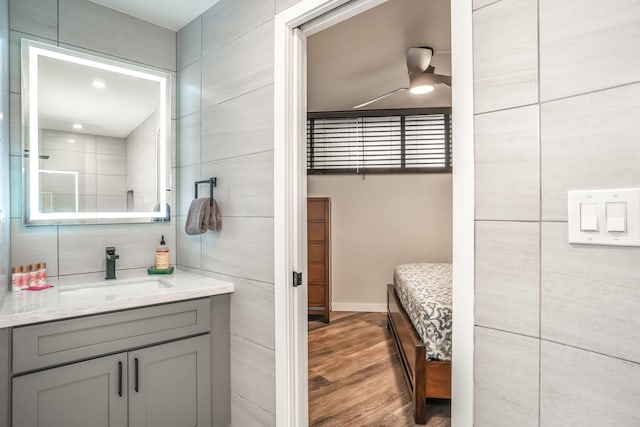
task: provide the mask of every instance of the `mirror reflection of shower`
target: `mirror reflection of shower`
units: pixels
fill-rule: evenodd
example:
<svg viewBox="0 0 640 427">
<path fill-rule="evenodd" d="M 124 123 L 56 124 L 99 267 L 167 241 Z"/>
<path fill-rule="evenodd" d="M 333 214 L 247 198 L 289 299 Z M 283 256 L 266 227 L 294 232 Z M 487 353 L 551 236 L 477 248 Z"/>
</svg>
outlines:
<svg viewBox="0 0 640 427">
<path fill-rule="evenodd" d="M 39 170 L 41 183 L 40 184 L 40 203 L 44 212 L 79 212 L 79 192 L 78 171 L 68 171 L 41 169 Z"/>
</svg>

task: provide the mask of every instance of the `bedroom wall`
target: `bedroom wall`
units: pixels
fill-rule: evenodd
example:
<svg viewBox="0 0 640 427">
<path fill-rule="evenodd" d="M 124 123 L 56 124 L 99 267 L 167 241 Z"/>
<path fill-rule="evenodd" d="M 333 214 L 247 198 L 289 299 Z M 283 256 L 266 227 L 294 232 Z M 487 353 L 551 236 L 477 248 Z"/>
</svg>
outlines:
<svg viewBox="0 0 640 427">
<path fill-rule="evenodd" d="M 585 246 L 567 244 L 567 190 L 636 187 L 640 181 L 640 120 L 640 5 L 637 1 L 475 0 L 473 16 L 474 50 L 476 205 L 475 426 L 483 426 L 640 425 L 637 404 L 640 400 L 640 248 Z"/>
<path fill-rule="evenodd" d="M 175 263 L 175 221 L 163 223 L 92 225 L 72 225 L 24 227 L 22 216 L 22 181 L 20 39 L 25 38 L 95 53 L 162 69 L 173 72 L 176 64 L 176 36 L 175 32 L 84 0 L 9 0 L 10 105 L 11 235 L 11 256 L 13 265 L 45 261 L 49 276 L 66 276 L 75 280 L 98 279 L 104 276 L 104 247 L 111 245 L 116 247 L 120 256 L 117 269 L 122 272 L 129 269 L 131 274 L 138 274 L 153 263 L 155 250 L 162 234 L 173 237 L 166 239 L 172 255 L 171 263 Z M 171 124 L 175 129 L 175 119 Z"/>
<path fill-rule="evenodd" d="M 274 26 L 275 2 L 262 0 L 222 0 L 178 32 L 178 202 L 176 208 L 178 232 L 178 265 L 204 274 L 233 281 L 235 289 L 231 299 L 231 390 L 232 425 L 237 426 L 275 425 L 275 352 L 273 202 L 273 104 Z M 221 210 L 223 228 L 219 233 L 209 232 L 200 236 L 187 236 L 184 232 L 185 219 L 193 194 L 193 181 L 211 176 L 217 177 L 218 185 L 214 193 Z"/>
<path fill-rule="evenodd" d="M 353 175 L 308 175 L 308 196 L 331 197 L 331 233 L 332 311 L 386 311 L 386 285 L 393 282 L 393 269 L 398 265 L 411 262 L 451 262 L 452 238 L 452 183 L 451 174 L 413 174 L 409 175 L 369 175 L 364 178 Z"/>
</svg>

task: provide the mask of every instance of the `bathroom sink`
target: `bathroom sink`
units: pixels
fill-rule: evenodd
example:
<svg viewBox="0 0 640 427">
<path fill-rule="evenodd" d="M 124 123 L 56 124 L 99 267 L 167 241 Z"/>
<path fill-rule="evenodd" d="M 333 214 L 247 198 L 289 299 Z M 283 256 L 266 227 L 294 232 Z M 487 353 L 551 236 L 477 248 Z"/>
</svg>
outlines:
<svg viewBox="0 0 640 427">
<path fill-rule="evenodd" d="M 60 295 L 66 297 L 80 297 L 103 298 L 109 300 L 132 297 L 150 295 L 163 289 L 168 289 L 174 286 L 170 283 L 162 279 L 142 277 L 144 278 L 107 281 L 93 283 L 89 284 L 61 287 L 59 290 Z"/>
</svg>

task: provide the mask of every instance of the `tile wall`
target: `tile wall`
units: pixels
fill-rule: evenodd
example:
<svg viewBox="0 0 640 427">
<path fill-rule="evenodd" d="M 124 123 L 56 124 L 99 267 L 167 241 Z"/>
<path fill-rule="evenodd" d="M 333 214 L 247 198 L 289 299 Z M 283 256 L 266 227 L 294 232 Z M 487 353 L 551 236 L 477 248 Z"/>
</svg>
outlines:
<svg viewBox="0 0 640 427">
<path fill-rule="evenodd" d="M 9 135 L 11 158 L 11 264 L 16 265 L 43 261 L 47 263 L 49 275 L 74 280 L 98 279 L 104 276 L 104 246 L 115 246 L 120 256 L 118 267 L 121 277 L 139 273 L 141 269 L 153 264 L 155 251 L 162 234 L 166 236 L 172 255 L 172 264 L 176 261 L 175 222 L 139 224 L 54 226 L 25 227 L 22 223 L 21 131 L 20 108 L 21 91 L 20 76 L 20 38 L 25 38 L 103 55 L 130 62 L 154 67 L 172 72 L 176 71 L 176 33 L 85 0 L 9 0 L 9 72 L 10 130 Z M 176 121 L 172 120 L 174 130 Z"/>
<path fill-rule="evenodd" d="M 573 189 L 619 188 L 640 186 L 640 100 L 640 2 L 629 0 L 598 1 L 594 0 L 473 0 L 476 189 L 475 426 L 640 426 L 640 412 L 636 409 L 640 398 L 640 248 L 625 248 L 569 245 L 567 241 L 567 191 Z"/>
<path fill-rule="evenodd" d="M 273 45 L 275 1 L 253 0 L 222 0 L 178 32 L 177 43 L 178 95 L 178 135 L 177 164 L 178 168 L 177 241 L 178 265 L 215 277 L 234 281 L 235 291 L 231 298 L 231 397 L 233 425 L 275 425 L 274 285 L 273 230 Z M 200 236 L 187 236 L 184 231 L 186 214 L 193 196 L 193 181 L 217 176 L 218 184 L 214 194 L 222 213 L 222 232 L 209 232 Z"/>
<path fill-rule="evenodd" d="M 8 84 L 9 80 L 8 71 L 8 40 L 9 36 L 8 21 L 8 0 L 0 0 L 0 7 L 0 304 L 10 284 L 10 202 L 9 143 L 9 91 Z"/>
</svg>

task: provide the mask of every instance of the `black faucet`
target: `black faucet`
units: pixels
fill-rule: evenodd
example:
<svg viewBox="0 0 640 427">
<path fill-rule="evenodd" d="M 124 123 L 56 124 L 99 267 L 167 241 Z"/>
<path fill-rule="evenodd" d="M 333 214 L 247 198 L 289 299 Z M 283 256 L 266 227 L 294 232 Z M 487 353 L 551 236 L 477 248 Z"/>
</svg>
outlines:
<svg viewBox="0 0 640 427">
<path fill-rule="evenodd" d="M 116 254 L 116 247 L 106 247 L 106 275 L 105 279 L 108 280 L 116 279 L 116 260 L 119 259 L 119 255 Z"/>
</svg>

